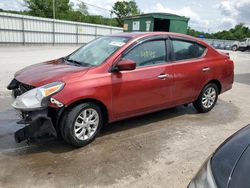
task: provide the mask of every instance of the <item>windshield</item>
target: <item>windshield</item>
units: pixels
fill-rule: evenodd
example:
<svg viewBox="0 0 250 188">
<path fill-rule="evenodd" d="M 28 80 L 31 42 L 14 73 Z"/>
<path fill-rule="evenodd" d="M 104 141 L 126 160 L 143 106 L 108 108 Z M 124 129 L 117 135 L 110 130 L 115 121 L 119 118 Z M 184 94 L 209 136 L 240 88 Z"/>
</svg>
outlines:
<svg viewBox="0 0 250 188">
<path fill-rule="evenodd" d="M 79 64 L 85 66 L 95 66 L 99 65 L 105 61 L 108 57 L 125 44 L 125 43 L 130 39 L 126 37 L 108 36 L 106 37 L 101 37 L 95 40 L 80 48 L 72 54 L 66 59 L 67 61 Z"/>
<path fill-rule="evenodd" d="M 241 39 L 240 42 L 244 42 L 248 39 L 245 38 L 243 39 Z"/>
</svg>

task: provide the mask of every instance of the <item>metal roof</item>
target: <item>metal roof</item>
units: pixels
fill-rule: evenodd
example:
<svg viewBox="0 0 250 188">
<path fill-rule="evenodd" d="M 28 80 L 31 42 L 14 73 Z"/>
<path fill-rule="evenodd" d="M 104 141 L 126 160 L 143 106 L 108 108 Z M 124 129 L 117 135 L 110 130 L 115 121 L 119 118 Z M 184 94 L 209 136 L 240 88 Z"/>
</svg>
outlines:
<svg viewBox="0 0 250 188">
<path fill-rule="evenodd" d="M 175 15 L 177 14 L 166 13 L 159 12 L 155 13 L 151 13 L 143 14 L 132 16 L 123 17 L 122 19 L 124 20 L 129 19 L 141 18 L 150 17 L 162 19 L 175 19 L 180 20 L 187 21 L 190 19 L 188 18 L 183 16 Z"/>
</svg>

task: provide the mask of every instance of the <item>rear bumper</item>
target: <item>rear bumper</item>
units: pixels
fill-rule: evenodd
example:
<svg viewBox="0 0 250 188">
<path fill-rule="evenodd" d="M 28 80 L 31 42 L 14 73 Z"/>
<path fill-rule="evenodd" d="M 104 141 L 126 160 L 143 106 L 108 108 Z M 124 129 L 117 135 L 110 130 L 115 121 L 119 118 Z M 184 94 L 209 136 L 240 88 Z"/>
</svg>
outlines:
<svg viewBox="0 0 250 188">
<path fill-rule="evenodd" d="M 231 85 L 227 85 L 227 86 L 222 88 L 221 93 L 223 93 L 231 89 L 232 89 L 233 84 L 229 84 Z"/>
<path fill-rule="evenodd" d="M 20 143 L 20 142 L 25 140 L 34 139 L 47 135 L 49 135 L 57 137 L 57 134 L 52 122 L 51 118 L 48 115 L 48 109 L 46 109 L 44 110 L 34 111 L 30 112 L 22 112 L 22 115 L 23 119 L 16 123 L 20 124 L 24 124 L 27 125 L 23 128 L 15 132 L 15 138 L 16 142 Z"/>
</svg>

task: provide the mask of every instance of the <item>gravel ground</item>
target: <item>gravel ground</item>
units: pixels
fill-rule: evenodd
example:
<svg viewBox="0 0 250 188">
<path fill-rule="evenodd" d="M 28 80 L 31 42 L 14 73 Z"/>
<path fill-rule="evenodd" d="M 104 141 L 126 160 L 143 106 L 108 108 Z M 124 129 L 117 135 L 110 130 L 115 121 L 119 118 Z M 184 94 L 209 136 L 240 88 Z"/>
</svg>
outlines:
<svg viewBox="0 0 250 188">
<path fill-rule="evenodd" d="M 181 106 L 147 115 L 118 122 L 106 126 L 99 137 L 87 147 L 75 149 L 62 142 L 51 140 L 43 141 L 39 143 L 27 145 L 26 143 L 16 144 L 13 138 L 13 133 L 21 127 L 15 123 L 18 118 L 15 111 L 10 107 L 11 99 L 8 92 L 4 89 L 13 76 L 15 71 L 27 65 L 63 56 L 73 51 L 77 46 L 65 47 L 61 46 L 51 47 L 12 47 L 0 48 L 0 65 L 5 68 L 0 68 L 0 157 L 0 187 L 126 187 L 152 187 L 181 188 L 186 186 L 207 157 L 217 148 L 220 143 L 237 130 L 249 123 L 250 99 L 250 53 L 230 52 L 230 56 L 235 62 L 235 82 L 233 89 L 219 96 L 218 104 L 212 111 L 206 114 L 198 114 L 191 105 L 187 107 Z"/>
</svg>

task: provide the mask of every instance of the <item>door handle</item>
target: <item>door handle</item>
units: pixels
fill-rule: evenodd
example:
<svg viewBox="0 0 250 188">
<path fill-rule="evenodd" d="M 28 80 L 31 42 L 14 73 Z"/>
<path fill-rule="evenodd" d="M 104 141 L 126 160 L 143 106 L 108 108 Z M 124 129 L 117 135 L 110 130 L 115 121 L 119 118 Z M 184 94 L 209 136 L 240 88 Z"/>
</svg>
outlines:
<svg viewBox="0 0 250 188">
<path fill-rule="evenodd" d="M 206 67 L 202 68 L 203 73 L 204 72 L 207 72 L 211 70 L 211 68 L 209 67 Z"/>
<path fill-rule="evenodd" d="M 157 77 L 160 79 L 164 79 L 170 77 L 170 75 L 168 74 L 162 74 Z"/>
</svg>

